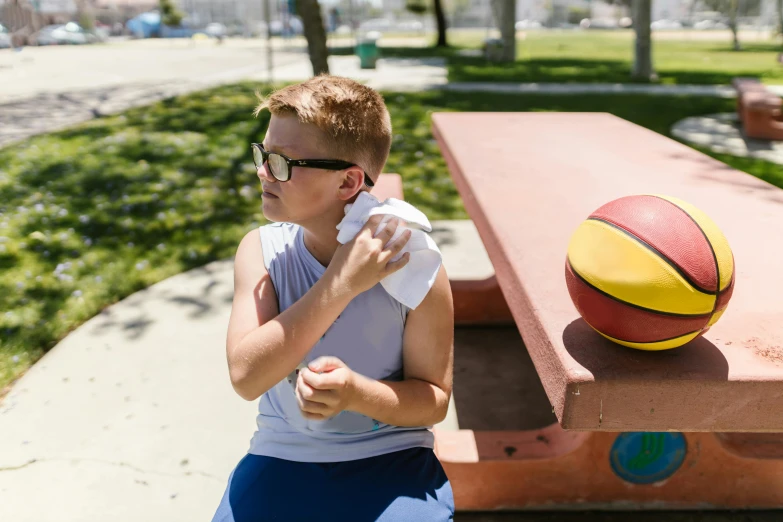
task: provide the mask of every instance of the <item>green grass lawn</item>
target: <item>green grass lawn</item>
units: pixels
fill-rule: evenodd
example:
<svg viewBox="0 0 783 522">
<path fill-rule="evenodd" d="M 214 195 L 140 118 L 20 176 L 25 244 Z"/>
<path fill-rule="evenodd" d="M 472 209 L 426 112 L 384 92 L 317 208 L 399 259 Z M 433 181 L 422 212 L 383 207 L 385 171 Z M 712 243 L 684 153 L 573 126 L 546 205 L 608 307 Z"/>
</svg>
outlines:
<svg viewBox="0 0 783 522">
<path fill-rule="evenodd" d="M 117 116 L 94 120 L 69 130 L 31 139 L 0 150 L 0 391 L 70 331 L 108 305 L 158 281 L 208 262 L 233 256 L 242 234 L 264 222 L 260 209 L 260 189 L 250 155 L 249 142 L 262 140 L 267 118 L 253 119 L 255 84 L 240 84 L 175 98 Z M 733 100 L 696 97 L 649 97 L 634 95 L 551 96 L 547 95 L 488 95 L 484 93 L 385 93 L 393 118 L 394 140 L 386 170 L 404 175 L 406 199 L 420 208 L 432 219 L 467 217 L 431 133 L 430 114 L 436 111 L 598 111 L 611 113 L 666 135 L 672 123 L 687 116 L 733 110 Z M 718 156 L 721 160 L 783 187 L 782 168 L 763 161 Z"/>
<path fill-rule="evenodd" d="M 555 82 L 630 83 L 634 38 L 631 31 L 530 31 L 518 33 L 517 60 L 514 64 L 493 64 L 480 57 L 462 55 L 466 50 L 479 49 L 482 40 L 476 35 L 466 37 L 456 33 L 450 36 L 451 49 L 441 50 L 430 47 L 422 48 L 403 47 L 382 49 L 383 56 L 394 57 L 442 56 L 448 60 L 448 79 L 453 82 L 484 81 L 507 82 Z M 735 76 L 750 76 L 760 78 L 767 83 L 783 83 L 783 66 L 776 61 L 777 54 L 783 50 L 778 42 L 747 42 L 741 52 L 732 51 L 730 41 L 701 41 L 682 36 L 683 40 L 660 39 L 653 41 L 653 62 L 662 84 L 728 84 Z M 338 53 L 349 53 L 350 49 L 334 49 Z"/>
</svg>

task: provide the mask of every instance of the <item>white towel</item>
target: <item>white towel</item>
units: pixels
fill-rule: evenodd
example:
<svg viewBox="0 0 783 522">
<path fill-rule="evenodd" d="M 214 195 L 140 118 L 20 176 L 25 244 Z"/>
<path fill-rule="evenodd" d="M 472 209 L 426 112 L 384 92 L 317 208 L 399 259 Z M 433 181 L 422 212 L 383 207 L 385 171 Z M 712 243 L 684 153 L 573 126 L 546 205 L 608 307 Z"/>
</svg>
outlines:
<svg viewBox="0 0 783 522">
<path fill-rule="evenodd" d="M 432 232 L 431 224 L 425 215 L 415 207 L 402 200 L 390 198 L 382 202 L 368 192 L 362 192 L 353 204 L 345 205 L 345 218 L 336 226 L 339 231 L 337 239 L 342 245 L 351 241 L 372 215 L 384 215 L 375 235 L 382 230 L 390 219 L 396 217 L 401 220 L 393 236 L 387 244 L 395 240 L 407 229 L 411 229 L 411 236 L 402 251 L 391 260 L 396 262 L 405 252 L 410 252 L 410 259 L 406 266 L 383 279 L 381 284 L 393 298 L 410 308 L 415 309 L 425 297 L 434 283 L 442 262 L 442 255 L 434 240 L 426 232 Z"/>
</svg>

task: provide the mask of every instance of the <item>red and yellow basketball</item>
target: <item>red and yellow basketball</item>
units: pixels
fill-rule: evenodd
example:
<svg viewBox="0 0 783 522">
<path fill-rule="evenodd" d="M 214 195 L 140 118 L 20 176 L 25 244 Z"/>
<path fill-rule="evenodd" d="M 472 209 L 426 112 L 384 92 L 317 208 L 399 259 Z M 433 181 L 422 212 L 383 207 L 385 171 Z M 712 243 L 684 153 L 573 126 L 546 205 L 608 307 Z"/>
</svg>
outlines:
<svg viewBox="0 0 783 522">
<path fill-rule="evenodd" d="M 732 251 L 722 232 L 707 215 L 689 203 L 668 196 L 634 195 L 612 201 L 593 212 L 575 231 L 569 244 L 566 265 L 566 280 L 569 293 L 579 313 L 592 328 L 605 337 L 624 346 L 644 350 L 664 350 L 678 347 L 701 335 L 717 322 L 726 309 L 734 287 L 735 269 Z"/>
</svg>

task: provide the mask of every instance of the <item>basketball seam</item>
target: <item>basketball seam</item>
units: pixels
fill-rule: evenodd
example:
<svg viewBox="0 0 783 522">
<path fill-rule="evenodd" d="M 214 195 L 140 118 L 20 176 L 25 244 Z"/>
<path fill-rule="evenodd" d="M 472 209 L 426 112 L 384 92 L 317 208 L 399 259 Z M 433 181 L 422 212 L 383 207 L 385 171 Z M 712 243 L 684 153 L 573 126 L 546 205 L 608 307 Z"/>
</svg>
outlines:
<svg viewBox="0 0 783 522">
<path fill-rule="evenodd" d="M 618 298 L 598 288 L 585 279 L 574 267 L 571 263 L 569 258 L 567 256 L 567 262 L 572 271 L 578 279 L 594 290 L 607 297 L 615 301 L 634 308 L 655 314 L 674 317 L 695 318 L 708 317 L 707 323 L 704 325 L 708 324 L 711 317 L 711 313 L 693 314 L 683 314 L 656 310 L 637 305 Z"/>
<path fill-rule="evenodd" d="M 671 267 L 688 283 L 695 289 L 701 293 L 709 295 L 716 295 L 716 293 L 712 291 L 704 289 L 693 281 L 691 279 L 680 267 L 675 264 L 657 249 L 635 234 L 619 225 L 598 217 L 589 217 L 588 220 L 597 221 L 608 225 L 624 233 L 640 243 L 659 257 Z"/>
<path fill-rule="evenodd" d="M 604 336 L 605 335 L 612 338 L 622 342 L 638 344 L 642 345 L 658 343 L 665 342 L 695 334 L 703 330 L 703 328 L 683 334 L 668 338 L 652 341 L 647 341 L 643 342 L 624 339 L 615 336 L 611 336 L 602 332 Z"/>
<path fill-rule="evenodd" d="M 717 310 L 718 298 L 721 292 L 720 275 L 720 270 L 716 254 L 713 246 L 706 233 L 695 219 L 684 209 L 675 203 L 659 196 L 653 196 L 665 201 L 674 206 L 687 216 L 687 217 L 693 221 L 703 235 L 712 253 L 716 270 L 716 283 L 715 300 L 712 311 L 704 328 L 706 328 Z"/>
</svg>

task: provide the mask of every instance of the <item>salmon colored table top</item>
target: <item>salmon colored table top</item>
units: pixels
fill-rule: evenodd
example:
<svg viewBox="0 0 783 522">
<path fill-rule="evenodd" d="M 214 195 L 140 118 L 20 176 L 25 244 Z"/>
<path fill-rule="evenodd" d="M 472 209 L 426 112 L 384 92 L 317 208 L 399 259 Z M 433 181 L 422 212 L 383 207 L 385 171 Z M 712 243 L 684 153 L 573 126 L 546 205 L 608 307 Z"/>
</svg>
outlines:
<svg viewBox="0 0 783 522">
<path fill-rule="evenodd" d="M 434 113 L 433 130 L 464 204 L 483 240 L 502 289 L 558 419 L 564 429 L 619 431 L 783 431 L 783 191 L 666 137 L 609 114 L 598 113 Z M 606 202 L 627 195 L 648 193 L 674 196 L 697 206 L 714 220 L 727 237 L 735 256 L 736 288 L 726 313 L 707 334 L 681 347 L 661 352 L 646 352 L 618 346 L 595 333 L 578 314 L 567 292 L 564 270 L 567 247 L 573 231 L 591 213 Z"/>
</svg>

